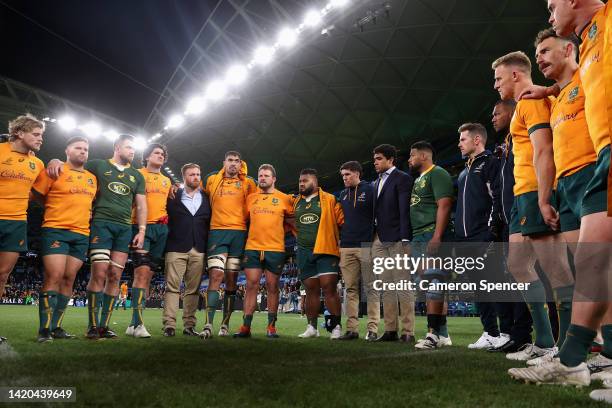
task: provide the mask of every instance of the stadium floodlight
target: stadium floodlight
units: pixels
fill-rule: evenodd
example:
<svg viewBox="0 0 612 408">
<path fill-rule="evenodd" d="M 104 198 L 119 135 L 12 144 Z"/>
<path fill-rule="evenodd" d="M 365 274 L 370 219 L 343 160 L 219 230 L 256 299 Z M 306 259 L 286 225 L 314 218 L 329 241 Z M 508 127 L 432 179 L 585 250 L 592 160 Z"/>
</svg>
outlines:
<svg viewBox="0 0 612 408">
<path fill-rule="evenodd" d="M 222 81 L 218 80 L 214 80 L 207 86 L 205 94 L 206 98 L 212 100 L 221 100 L 226 96 L 227 92 L 227 85 Z"/>
<path fill-rule="evenodd" d="M 200 113 L 204 111 L 206 107 L 205 102 L 203 97 L 194 97 L 188 101 L 186 108 L 186 113 L 191 115 L 195 115 Z"/>
<path fill-rule="evenodd" d="M 260 65 L 265 65 L 269 64 L 272 60 L 275 52 L 275 49 L 271 47 L 261 46 L 256 49 L 254 53 L 254 62 Z"/>
<path fill-rule="evenodd" d="M 94 122 L 88 122 L 88 123 L 82 126 L 81 125 L 81 129 L 85 134 L 86 136 L 93 139 L 97 138 L 102 132 L 102 129 L 99 124 L 98 124 Z"/>
<path fill-rule="evenodd" d="M 172 129 L 177 128 L 183 125 L 185 121 L 184 115 L 176 114 L 172 116 L 171 116 L 167 124 L 167 128 Z"/>
<path fill-rule="evenodd" d="M 106 138 L 108 140 L 112 142 L 113 142 L 119 137 L 119 133 L 114 130 L 109 130 L 103 133 L 103 134 Z"/>
<path fill-rule="evenodd" d="M 140 136 L 136 136 L 134 140 L 134 147 L 135 149 L 140 151 L 145 149 L 147 145 L 147 141 L 144 137 Z"/>
<path fill-rule="evenodd" d="M 287 48 L 294 46 L 296 44 L 298 36 L 296 30 L 288 28 L 284 28 L 279 32 L 277 40 L 280 45 Z"/>
<path fill-rule="evenodd" d="M 310 10 L 305 16 L 304 20 L 304 24 L 309 27 L 314 27 L 318 25 L 322 22 L 322 17 L 320 12 L 315 10 Z"/>
<path fill-rule="evenodd" d="M 225 81 L 229 84 L 235 86 L 242 84 L 246 80 L 248 76 L 248 71 L 246 67 L 237 64 L 230 67 L 227 72 L 225 77 Z"/>
<path fill-rule="evenodd" d="M 331 0 L 329 4 L 330 6 L 335 7 L 342 7 L 348 4 L 348 0 Z"/>
<path fill-rule="evenodd" d="M 69 116 L 62 116 L 58 121 L 59 126 L 64 130 L 66 131 L 70 131 L 74 130 L 77 126 L 76 120 L 73 117 Z"/>
</svg>

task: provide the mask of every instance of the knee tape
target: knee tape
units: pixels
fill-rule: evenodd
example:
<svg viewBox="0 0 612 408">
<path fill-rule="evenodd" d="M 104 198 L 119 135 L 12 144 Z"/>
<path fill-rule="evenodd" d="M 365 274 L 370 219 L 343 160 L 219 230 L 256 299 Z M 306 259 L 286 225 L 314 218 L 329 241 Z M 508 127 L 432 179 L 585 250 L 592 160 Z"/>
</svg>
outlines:
<svg viewBox="0 0 612 408">
<path fill-rule="evenodd" d="M 222 271 L 225 271 L 226 258 L 224 255 L 220 254 L 221 255 L 213 255 L 208 257 L 207 260 L 207 265 L 208 269 L 216 268 Z"/>
<path fill-rule="evenodd" d="M 106 249 L 92 249 L 89 253 L 89 258 L 91 263 L 109 263 L 111 262 L 110 255 L 111 251 Z"/>
<path fill-rule="evenodd" d="M 241 262 L 240 258 L 236 257 L 228 257 L 225 264 L 225 270 L 229 272 L 240 272 L 241 268 Z"/>
<path fill-rule="evenodd" d="M 134 268 L 137 268 L 141 266 L 147 266 L 151 267 L 151 258 L 150 258 L 148 253 L 134 252 L 133 257 Z"/>
<path fill-rule="evenodd" d="M 445 290 L 436 290 L 430 288 L 436 284 L 442 283 L 446 281 L 446 277 L 443 271 L 436 269 L 427 269 L 424 274 L 424 280 L 427 280 L 429 282 L 429 286 L 426 292 L 426 300 L 440 301 L 444 299 L 445 294 Z"/>
</svg>

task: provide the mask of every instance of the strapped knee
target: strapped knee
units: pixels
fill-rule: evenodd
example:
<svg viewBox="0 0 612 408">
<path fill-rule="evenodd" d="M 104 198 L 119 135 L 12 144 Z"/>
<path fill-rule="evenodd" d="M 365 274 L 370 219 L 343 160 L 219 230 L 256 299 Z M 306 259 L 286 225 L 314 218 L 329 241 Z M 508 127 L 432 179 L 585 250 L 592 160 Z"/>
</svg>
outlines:
<svg viewBox="0 0 612 408">
<path fill-rule="evenodd" d="M 133 260 L 134 268 L 137 268 L 142 266 L 146 266 L 151 267 L 151 259 L 148 253 L 136 252 L 133 255 Z"/>
<path fill-rule="evenodd" d="M 241 271 L 241 261 L 239 257 L 228 257 L 225 264 L 225 270 L 229 272 L 234 272 L 236 273 Z"/>
<path fill-rule="evenodd" d="M 428 288 L 426 292 L 426 299 L 433 301 L 439 301 L 443 300 L 445 295 L 445 291 L 437 289 L 437 284 L 446 282 L 446 276 L 442 270 L 434 269 L 427 269 L 424 274 L 424 280 L 427 280 L 429 283 Z"/>
<path fill-rule="evenodd" d="M 218 255 L 213 255 L 208 257 L 207 260 L 207 267 L 209 270 L 214 268 L 223 271 L 225 271 L 226 258 L 224 255 L 220 254 Z"/>
</svg>

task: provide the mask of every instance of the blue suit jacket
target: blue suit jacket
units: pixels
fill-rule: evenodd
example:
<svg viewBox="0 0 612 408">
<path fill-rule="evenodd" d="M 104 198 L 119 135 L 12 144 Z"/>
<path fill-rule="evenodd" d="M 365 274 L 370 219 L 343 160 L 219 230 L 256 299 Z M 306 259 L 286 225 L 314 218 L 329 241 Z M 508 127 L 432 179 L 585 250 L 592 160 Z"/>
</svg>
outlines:
<svg viewBox="0 0 612 408">
<path fill-rule="evenodd" d="M 413 184 L 413 178 L 408 174 L 396 168 L 387 178 L 383 185 L 382 190 L 375 200 L 374 210 L 375 224 L 375 231 L 381 242 L 398 242 L 404 239 L 412 240 L 412 230 L 410 220 L 410 203 Z M 375 198 L 377 193 L 380 178 L 373 183 Z"/>
</svg>

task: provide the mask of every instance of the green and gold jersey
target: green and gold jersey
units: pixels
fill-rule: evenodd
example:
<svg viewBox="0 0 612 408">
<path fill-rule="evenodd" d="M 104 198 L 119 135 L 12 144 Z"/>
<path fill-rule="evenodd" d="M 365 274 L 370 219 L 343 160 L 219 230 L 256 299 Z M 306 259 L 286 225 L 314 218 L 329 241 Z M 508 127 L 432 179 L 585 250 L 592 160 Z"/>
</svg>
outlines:
<svg viewBox="0 0 612 408">
<path fill-rule="evenodd" d="M 434 231 L 436 222 L 437 208 L 437 201 L 442 198 L 454 196 L 454 191 L 452 179 L 448 172 L 444 169 L 434 165 L 427 170 L 416 179 L 414 183 L 411 198 L 410 216 L 413 234 L 419 234 L 425 232 Z"/>
<path fill-rule="evenodd" d="M 93 209 L 93 220 L 104 220 L 127 225 L 131 224 L 131 219 L 132 207 L 136 194 L 145 194 L 145 181 L 141 173 L 137 170 L 131 167 L 126 167 L 122 170 L 110 160 L 93 159 L 86 163 L 85 168 L 96 176 L 98 183 L 98 190 Z"/>
<path fill-rule="evenodd" d="M 308 201 L 303 198 L 299 199 L 295 207 L 295 214 L 297 234 L 297 243 L 298 247 L 308 249 L 314 249 L 320 222 L 321 212 L 320 196 L 317 195 Z"/>
</svg>

